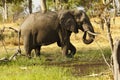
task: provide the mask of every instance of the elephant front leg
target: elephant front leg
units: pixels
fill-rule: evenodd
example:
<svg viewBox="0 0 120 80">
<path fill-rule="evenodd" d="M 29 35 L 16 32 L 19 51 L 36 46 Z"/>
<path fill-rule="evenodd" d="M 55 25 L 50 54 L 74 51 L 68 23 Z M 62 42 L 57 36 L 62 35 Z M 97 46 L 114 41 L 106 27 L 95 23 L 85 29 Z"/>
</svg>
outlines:
<svg viewBox="0 0 120 80">
<path fill-rule="evenodd" d="M 70 42 L 69 45 L 66 45 L 62 47 L 62 54 L 69 58 L 71 58 L 75 55 L 76 51 L 76 49 Z"/>
<path fill-rule="evenodd" d="M 75 55 L 76 51 L 76 48 L 70 43 L 69 47 L 70 53 L 69 52 L 68 57 L 72 57 L 71 58 Z"/>
<path fill-rule="evenodd" d="M 68 55 L 68 46 L 66 45 L 62 47 L 62 55 L 67 57 Z"/>
</svg>

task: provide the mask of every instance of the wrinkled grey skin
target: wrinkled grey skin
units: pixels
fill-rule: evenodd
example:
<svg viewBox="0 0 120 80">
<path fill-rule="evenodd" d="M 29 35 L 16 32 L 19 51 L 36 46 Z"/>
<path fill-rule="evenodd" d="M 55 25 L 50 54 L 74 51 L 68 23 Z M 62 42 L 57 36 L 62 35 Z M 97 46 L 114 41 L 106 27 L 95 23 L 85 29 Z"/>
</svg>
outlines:
<svg viewBox="0 0 120 80">
<path fill-rule="evenodd" d="M 74 16 L 76 20 L 76 21 L 79 26 L 78 28 L 82 31 L 84 32 L 83 39 L 83 41 L 85 44 L 89 44 L 93 42 L 95 38 L 95 35 L 92 35 L 86 32 L 89 31 L 93 33 L 94 33 L 94 29 L 91 23 L 89 18 L 85 12 L 81 10 L 73 10 L 71 11 L 70 11 Z M 86 37 L 88 34 L 89 39 L 86 39 Z"/>
<path fill-rule="evenodd" d="M 76 33 L 78 32 L 78 28 L 75 20 L 73 16 L 70 12 L 66 11 L 62 11 L 57 13 L 55 12 L 49 12 L 51 11 L 44 13 L 45 14 L 39 12 L 37 13 L 30 14 L 27 18 L 23 23 L 20 28 L 20 31 L 19 31 L 24 40 L 24 45 L 25 51 L 28 57 L 31 57 L 31 53 L 32 49 L 34 49 L 37 57 L 38 56 L 40 55 L 40 50 L 41 46 L 43 46 L 51 44 L 55 42 L 57 42 L 57 45 L 62 48 L 62 53 L 67 56 L 71 56 L 75 54 L 76 50 L 76 48 L 71 44 L 70 39 L 71 32 L 75 32 Z M 68 50 L 70 50 L 70 54 L 68 54 Z"/>
</svg>

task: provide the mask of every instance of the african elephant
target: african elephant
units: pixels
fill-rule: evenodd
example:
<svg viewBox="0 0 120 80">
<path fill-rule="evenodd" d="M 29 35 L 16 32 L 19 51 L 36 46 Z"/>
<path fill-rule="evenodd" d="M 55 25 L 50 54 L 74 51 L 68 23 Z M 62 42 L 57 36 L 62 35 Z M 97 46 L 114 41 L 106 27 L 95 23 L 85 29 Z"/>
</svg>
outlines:
<svg viewBox="0 0 120 80">
<path fill-rule="evenodd" d="M 74 56 L 75 52 L 76 52 L 76 48 L 74 47 L 70 41 L 70 36 L 72 31 L 73 32 L 77 33 L 79 28 L 81 30 L 84 32 L 83 38 L 83 42 L 86 44 L 89 44 L 93 42 L 96 34 L 95 35 L 94 30 L 89 18 L 85 12 L 84 11 L 76 10 L 63 10 L 59 12 L 48 12 L 44 14 L 40 13 L 34 13 L 30 15 L 29 16 L 23 23 L 21 26 L 20 30 L 22 37 L 23 35 L 24 40 L 24 44 L 25 50 L 28 56 L 32 56 L 30 54 L 32 49 L 34 49 L 37 56 L 38 55 L 39 57 L 40 53 L 40 50 L 41 46 L 46 45 L 53 44 L 51 43 L 57 42 L 57 45 L 60 47 L 62 47 L 62 53 L 66 55 L 67 56 Z M 86 39 L 87 33 L 89 37 L 89 39 Z M 68 53 L 68 50 L 70 50 L 70 53 Z"/>
<path fill-rule="evenodd" d="M 39 57 L 40 53 L 41 46 L 52 44 L 52 43 L 57 42 L 57 45 L 62 48 L 62 53 L 66 55 L 67 56 L 71 55 L 70 56 L 75 54 L 76 50 L 76 48 L 71 44 L 70 39 L 71 32 L 73 32 L 77 33 L 78 31 L 78 27 L 74 17 L 69 11 L 61 11 L 57 13 L 58 12 L 47 11 L 49 12 L 43 13 L 39 12 L 31 14 L 30 14 L 22 24 L 20 28 L 19 33 L 23 38 L 25 40 L 23 40 L 25 51 L 28 57 L 31 57 L 31 51 L 34 49 L 37 57 L 38 55 Z M 68 50 L 70 50 L 70 54 L 68 54 Z"/>
</svg>

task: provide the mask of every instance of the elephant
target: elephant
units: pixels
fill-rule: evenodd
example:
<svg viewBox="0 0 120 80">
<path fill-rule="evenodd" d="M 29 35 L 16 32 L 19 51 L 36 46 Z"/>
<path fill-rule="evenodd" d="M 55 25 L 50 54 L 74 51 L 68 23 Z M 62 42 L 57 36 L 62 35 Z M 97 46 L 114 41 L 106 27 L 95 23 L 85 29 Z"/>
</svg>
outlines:
<svg viewBox="0 0 120 80">
<path fill-rule="evenodd" d="M 72 10 L 70 11 L 75 18 L 78 25 L 78 29 L 80 29 L 83 33 L 84 31 L 83 38 L 82 39 L 85 44 L 91 44 L 94 40 L 95 39 L 95 35 L 99 35 L 98 34 L 94 32 L 94 29 L 87 14 L 82 10 Z M 87 37 L 88 34 L 89 39 L 85 38 Z"/>
<path fill-rule="evenodd" d="M 21 35 L 23 37 L 23 41 L 25 52 L 28 57 L 31 57 L 31 52 L 34 48 L 36 56 L 40 56 L 40 52 L 41 46 L 44 46 L 57 42 L 57 45 L 62 48 L 62 51 L 63 55 L 70 56 L 74 55 L 76 51 L 76 49 L 70 41 L 70 36 L 72 32 L 77 33 L 78 33 L 78 26 L 73 15 L 68 11 L 61 11 L 57 12 L 47 11 L 46 13 L 38 12 L 30 14 L 22 24 L 19 30 L 19 41 L 20 43 L 20 39 Z M 70 54 L 68 54 L 68 50 L 70 50 Z"/>
<path fill-rule="evenodd" d="M 62 48 L 62 54 L 66 55 L 68 57 L 73 57 L 75 55 L 76 51 L 76 49 L 70 41 L 70 37 L 72 32 L 77 33 L 78 33 L 78 29 L 84 32 L 83 37 L 83 39 L 82 39 L 85 44 L 89 44 L 93 42 L 95 38 L 96 33 L 95 35 L 94 29 L 91 23 L 89 18 L 85 12 L 80 10 L 64 10 L 56 12 L 49 11 L 45 13 L 44 14 L 39 12 L 31 14 L 28 17 L 23 23 L 20 28 L 19 33 L 24 39 L 24 46 L 27 56 L 31 56 L 31 50 L 34 49 L 36 54 L 36 56 L 40 56 L 40 52 L 41 46 L 48 45 L 57 42 L 57 45 Z M 86 38 L 87 34 L 89 37 L 89 39 Z"/>
</svg>

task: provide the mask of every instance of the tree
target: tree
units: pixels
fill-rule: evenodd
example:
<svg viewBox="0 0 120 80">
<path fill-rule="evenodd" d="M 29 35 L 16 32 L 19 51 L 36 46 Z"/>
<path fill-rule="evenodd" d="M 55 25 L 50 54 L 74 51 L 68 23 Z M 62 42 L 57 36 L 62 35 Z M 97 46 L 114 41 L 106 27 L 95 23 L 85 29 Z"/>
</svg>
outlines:
<svg viewBox="0 0 120 80">
<path fill-rule="evenodd" d="M 9 8 L 8 4 L 12 4 L 16 5 L 17 3 L 21 4 L 21 2 L 25 1 L 23 0 L 1 0 L 0 3 L 1 8 L 2 6 L 3 12 L 2 10 L 3 14 L 2 12 L 3 16 L 2 14 L 3 18 L 3 22 L 7 20 L 8 18 L 8 8 Z"/>
<path fill-rule="evenodd" d="M 43 14 L 44 13 L 47 11 L 46 0 L 40 0 L 40 6 Z"/>
<path fill-rule="evenodd" d="M 7 7 L 6 0 L 2 0 L 3 12 L 3 22 L 7 20 Z"/>
<path fill-rule="evenodd" d="M 19 14 L 23 12 L 25 8 L 24 7 L 24 6 L 18 3 L 17 2 L 14 6 L 14 4 L 10 4 L 9 9 L 9 14 L 10 18 L 9 16 L 10 20 L 12 18 L 13 23 L 14 22 L 19 18 L 20 18 Z"/>
<path fill-rule="evenodd" d="M 32 0 L 29 0 L 28 2 L 29 6 L 28 4 L 29 8 L 29 12 L 31 15 L 32 11 Z"/>
<path fill-rule="evenodd" d="M 56 10 L 64 9 L 65 8 L 65 4 L 67 8 L 67 5 L 64 3 L 68 3 L 68 0 L 53 0 L 54 5 Z"/>
</svg>

